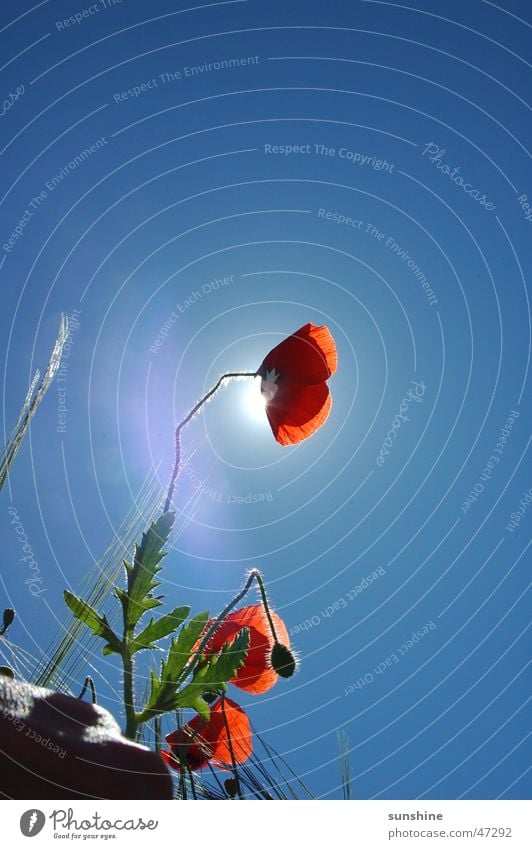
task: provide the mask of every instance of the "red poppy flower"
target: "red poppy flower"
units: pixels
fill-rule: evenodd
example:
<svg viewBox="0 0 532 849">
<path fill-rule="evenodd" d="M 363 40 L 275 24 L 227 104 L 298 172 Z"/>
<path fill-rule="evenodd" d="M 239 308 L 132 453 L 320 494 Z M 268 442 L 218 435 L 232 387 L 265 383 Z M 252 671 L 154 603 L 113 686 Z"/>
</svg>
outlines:
<svg viewBox="0 0 532 849">
<path fill-rule="evenodd" d="M 252 752 L 251 727 L 245 711 L 230 699 L 218 699 L 210 708 L 210 719 L 206 720 L 197 715 L 187 724 L 166 736 L 166 740 L 171 747 L 171 751 L 162 751 L 161 754 L 166 763 L 176 769 L 180 769 L 180 762 L 185 761 L 191 770 L 199 770 L 211 763 L 221 766 L 232 764 L 234 758 L 235 763 L 244 763 Z"/>
<path fill-rule="evenodd" d="M 336 343 L 327 327 L 314 325 L 309 323 L 284 340 L 267 355 L 257 372 L 261 377 L 261 391 L 265 401 L 267 416 L 276 440 L 283 445 L 293 445 L 309 437 L 327 420 L 331 407 L 331 396 L 326 382 L 335 372 L 337 365 Z"/>
<path fill-rule="evenodd" d="M 205 651 L 207 655 L 219 652 L 225 644 L 231 644 L 243 627 L 249 628 L 249 648 L 244 663 L 230 683 L 253 694 L 261 694 L 272 688 L 279 677 L 272 667 L 270 659 L 274 641 L 263 606 L 259 604 L 242 608 L 229 614 L 219 626 L 207 644 Z M 285 624 L 277 614 L 271 613 L 278 641 L 287 647 L 291 645 Z M 213 625 L 211 620 L 206 627 Z"/>
</svg>

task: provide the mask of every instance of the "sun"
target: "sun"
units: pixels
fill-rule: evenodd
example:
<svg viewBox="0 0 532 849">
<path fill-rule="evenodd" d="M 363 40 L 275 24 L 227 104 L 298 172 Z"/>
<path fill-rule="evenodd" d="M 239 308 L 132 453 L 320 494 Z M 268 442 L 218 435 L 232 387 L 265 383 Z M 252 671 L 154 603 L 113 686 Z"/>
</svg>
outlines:
<svg viewBox="0 0 532 849">
<path fill-rule="evenodd" d="M 266 402 L 260 390 L 261 378 L 257 377 L 251 381 L 246 381 L 246 386 L 243 395 L 243 404 L 247 414 L 250 418 L 257 422 L 266 422 L 265 408 Z"/>
</svg>

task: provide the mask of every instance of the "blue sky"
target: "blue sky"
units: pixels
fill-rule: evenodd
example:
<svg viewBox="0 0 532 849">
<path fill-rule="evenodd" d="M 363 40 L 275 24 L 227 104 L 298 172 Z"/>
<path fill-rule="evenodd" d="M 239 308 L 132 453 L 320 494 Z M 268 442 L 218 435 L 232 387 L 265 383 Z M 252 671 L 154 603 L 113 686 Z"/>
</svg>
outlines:
<svg viewBox="0 0 532 849">
<path fill-rule="evenodd" d="M 66 619 L 62 588 L 77 590 L 136 503 L 145 477 L 156 473 L 162 494 L 171 469 L 173 426 L 224 371 L 256 369 L 269 349 L 306 322 L 329 325 L 337 341 L 340 367 L 331 382 L 333 409 L 327 424 L 310 440 L 291 450 L 280 447 L 251 402 L 254 387 L 239 381 L 227 386 L 183 434 L 186 461 L 175 498 L 181 532 L 172 542 L 162 577 L 169 604 L 217 611 L 232 597 L 250 566 L 261 568 L 274 604 L 287 623 L 302 661 L 297 677 L 255 700 L 233 691 L 257 726 L 319 797 L 341 797 L 337 730 L 349 736 L 354 797 L 363 798 L 524 798 L 530 793 L 526 739 L 529 528 L 530 312 L 526 283 L 531 264 L 530 65 L 531 14 L 526 2 L 417 3 L 233 1 L 190 7 L 180 2 L 67 3 L 6 2 L 2 14 L 2 205 L 0 338 L 4 363 L 2 420 L 9 431 L 34 369 L 45 365 L 62 312 L 76 316 L 63 383 L 50 388 L 1 498 L 2 601 L 19 613 L 10 638 L 36 657 Z M 30 594 L 9 507 L 16 507 L 43 577 L 40 597 Z M 101 702 L 118 715 L 119 672 L 89 646 Z M 60 420 L 60 390 L 68 410 Z"/>
</svg>

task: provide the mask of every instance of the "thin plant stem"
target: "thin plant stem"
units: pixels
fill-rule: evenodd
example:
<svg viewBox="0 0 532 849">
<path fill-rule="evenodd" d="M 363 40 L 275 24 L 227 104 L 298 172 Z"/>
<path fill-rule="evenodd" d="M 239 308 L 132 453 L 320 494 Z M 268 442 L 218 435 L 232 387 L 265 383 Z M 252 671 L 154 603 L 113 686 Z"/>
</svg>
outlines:
<svg viewBox="0 0 532 849">
<path fill-rule="evenodd" d="M 173 470 L 169 485 L 164 507 L 165 514 L 170 509 L 176 481 L 179 471 L 181 455 L 180 436 L 181 431 L 192 419 L 200 409 L 219 389 L 224 381 L 228 379 L 243 377 L 257 377 L 257 372 L 231 372 L 221 376 L 213 388 L 212 388 L 198 401 L 187 415 L 177 426 L 175 432 L 175 461 Z"/>
<path fill-rule="evenodd" d="M 130 651 L 130 636 L 125 630 L 122 651 L 122 660 L 124 677 L 123 682 L 124 705 L 126 720 L 125 736 L 131 740 L 135 740 L 139 724 L 138 715 L 135 709 L 133 693 L 134 672 L 133 671 L 133 658 Z"/>
<path fill-rule="evenodd" d="M 264 610 L 265 610 L 270 627 L 273 639 L 275 643 L 279 643 L 270 610 L 267 598 L 263 581 L 260 572 L 256 571 L 255 575 L 260 592 L 263 604 Z"/>
<path fill-rule="evenodd" d="M 261 592 L 268 614 L 269 609 L 262 581 L 262 576 L 257 569 L 251 570 L 244 586 L 233 598 L 216 618 L 205 634 L 198 648 L 180 676 L 180 681 L 184 680 L 193 673 L 202 656 L 203 652 L 209 641 L 221 623 L 246 595 L 251 587 L 254 581 L 257 580 L 259 587 L 263 586 Z M 145 708 L 137 713 L 133 712 L 133 719 L 135 727 L 145 722 L 162 711 L 155 708 L 147 709 Z M 274 626 L 270 616 L 270 625 L 274 639 L 277 642 Z M 124 658 L 124 694 L 126 691 L 126 667 Z M 128 718 L 127 705 L 126 706 L 126 718 Z"/>
<path fill-rule="evenodd" d="M 207 631 L 196 652 L 193 659 L 185 669 L 182 678 L 183 679 L 189 675 L 194 669 L 202 655 L 205 648 L 218 627 L 225 618 L 244 597 L 248 592 L 253 582 L 260 573 L 256 570 L 252 570 L 249 575 L 247 581 L 242 589 L 221 612 Z"/>
<path fill-rule="evenodd" d="M 94 682 L 91 676 L 86 676 L 82 689 L 78 698 L 80 700 L 82 700 L 88 687 L 91 691 L 92 703 L 97 705 L 97 699 L 95 687 Z"/>
<path fill-rule="evenodd" d="M 222 714 L 227 735 L 228 745 L 232 763 L 232 771 L 236 786 L 238 796 L 240 800 L 243 800 L 243 796 L 237 767 L 233 747 L 230 730 L 225 709 L 225 694 L 222 693 L 221 698 L 221 706 Z"/>
</svg>

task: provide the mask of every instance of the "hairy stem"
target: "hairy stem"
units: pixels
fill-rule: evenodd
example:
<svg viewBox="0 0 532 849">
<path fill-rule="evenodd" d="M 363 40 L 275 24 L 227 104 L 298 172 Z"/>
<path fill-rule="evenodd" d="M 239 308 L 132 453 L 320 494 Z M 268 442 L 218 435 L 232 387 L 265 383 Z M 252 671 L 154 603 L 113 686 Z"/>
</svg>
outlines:
<svg viewBox="0 0 532 849">
<path fill-rule="evenodd" d="M 169 485 L 164 508 L 165 514 L 170 509 L 176 481 L 179 471 L 181 455 L 180 440 L 180 432 L 192 419 L 200 409 L 219 389 L 224 381 L 228 379 L 243 377 L 256 377 L 258 373 L 244 372 L 235 372 L 233 373 L 227 373 L 221 376 L 213 388 L 212 388 L 198 401 L 187 415 L 177 426 L 175 432 L 175 461 L 173 470 Z"/>
<path fill-rule="evenodd" d="M 88 687 L 91 690 L 92 704 L 97 704 L 97 699 L 95 687 L 94 682 L 91 676 L 86 676 L 82 689 L 78 698 L 79 700 L 83 699 Z"/>
<path fill-rule="evenodd" d="M 258 584 L 264 609 L 268 620 L 274 642 L 279 643 L 270 610 L 261 573 L 256 569 L 251 570 L 243 587 L 233 598 L 216 618 L 206 632 L 194 654 L 181 673 L 178 684 L 193 674 L 209 641 L 220 625 L 231 611 L 239 604 L 249 591 L 254 581 Z M 135 732 L 139 725 L 166 711 L 156 705 L 150 709 L 144 708 L 136 714 L 133 706 L 131 712 L 131 725 Z M 124 658 L 124 700 L 129 697 L 132 706 L 132 693 L 126 697 L 126 662 Z M 126 703 L 126 717 L 129 724 L 128 708 Z"/>
<path fill-rule="evenodd" d="M 273 639 L 275 643 L 279 643 L 270 610 L 263 581 L 262 579 L 262 575 L 257 571 L 255 576 L 258 584 L 264 609 L 269 623 Z"/>
<path fill-rule="evenodd" d="M 229 750 L 232 763 L 232 771 L 236 786 L 237 794 L 240 800 L 243 800 L 243 796 L 233 747 L 230 730 L 225 709 L 225 694 L 222 693 L 221 698 L 221 707 L 224 724 L 227 736 Z"/>
<path fill-rule="evenodd" d="M 247 580 L 244 586 L 218 616 L 207 631 L 191 661 L 185 669 L 183 675 L 183 679 L 189 675 L 194 669 L 202 655 L 205 648 L 220 624 L 226 617 L 247 594 L 253 582 L 260 573 L 256 570 L 252 570 L 249 575 Z"/>
<path fill-rule="evenodd" d="M 131 636 L 128 629 L 124 634 L 122 654 L 123 670 L 124 675 L 123 684 L 124 704 L 126 719 L 125 737 L 135 741 L 138 725 L 138 716 L 135 710 L 133 691 L 134 678 L 133 659 L 129 646 Z"/>
</svg>

